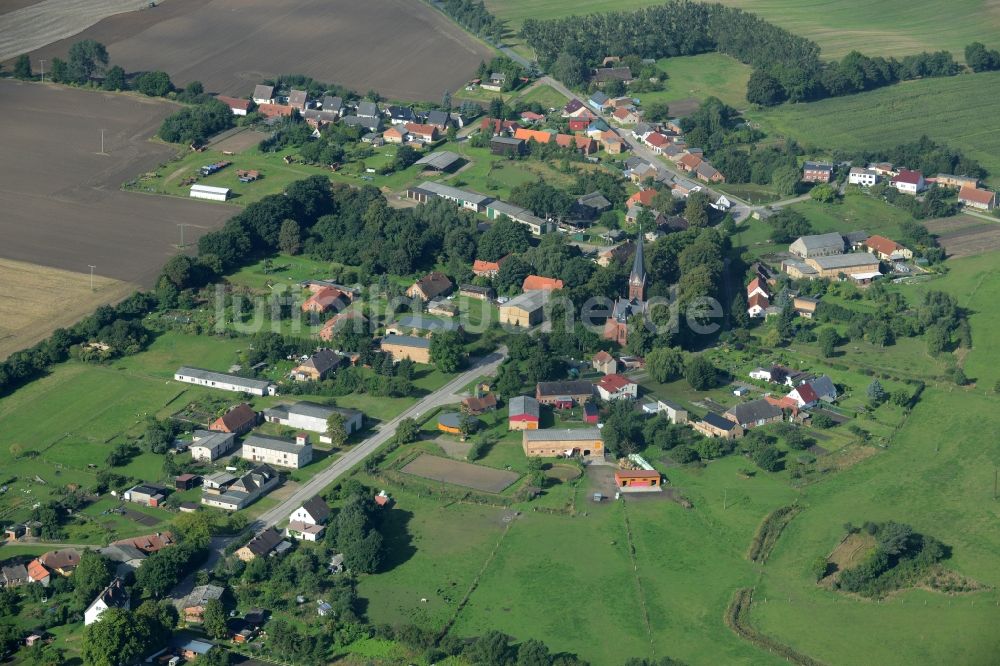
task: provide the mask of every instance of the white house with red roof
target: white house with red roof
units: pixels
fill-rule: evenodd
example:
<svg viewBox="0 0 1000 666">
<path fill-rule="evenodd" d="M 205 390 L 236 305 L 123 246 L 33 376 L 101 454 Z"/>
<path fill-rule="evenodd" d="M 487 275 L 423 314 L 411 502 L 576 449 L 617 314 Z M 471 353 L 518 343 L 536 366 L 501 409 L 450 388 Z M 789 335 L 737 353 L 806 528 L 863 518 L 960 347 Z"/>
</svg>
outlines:
<svg viewBox="0 0 1000 666">
<path fill-rule="evenodd" d="M 755 277 L 747 286 L 748 315 L 752 318 L 764 317 L 768 308 L 770 307 L 770 295 L 765 288 L 765 284 L 759 277 Z"/>
<path fill-rule="evenodd" d="M 973 187 L 963 186 L 960 190 L 958 197 L 959 203 L 967 207 L 988 211 L 993 210 L 996 206 L 997 198 L 996 193 L 988 190 Z"/>
<path fill-rule="evenodd" d="M 806 408 L 814 406 L 819 400 L 819 396 L 813 387 L 808 383 L 803 383 L 793 389 L 787 396 L 796 402 L 799 408 Z"/>
<path fill-rule="evenodd" d="M 606 401 L 617 400 L 635 400 L 638 395 L 638 384 L 634 381 L 623 375 L 617 374 L 609 374 L 604 377 L 595 384 L 598 393 L 602 399 Z"/>
<path fill-rule="evenodd" d="M 868 251 L 874 254 L 884 261 L 896 261 L 908 259 L 912 259 L 913 255 L 912 251 L 896 242 L 883 236 L 878 235 L 874 235 L 867 238 L 864 244 Z"/>
<path fill-rule="evenodd" d="M 927 186 L 923 174 L 919 171 L 903 170 L 898 171 L 898 174 L 891 179 L 890 184 L 902 193 L 914 195 L 924 190 Z"/>
</svg>

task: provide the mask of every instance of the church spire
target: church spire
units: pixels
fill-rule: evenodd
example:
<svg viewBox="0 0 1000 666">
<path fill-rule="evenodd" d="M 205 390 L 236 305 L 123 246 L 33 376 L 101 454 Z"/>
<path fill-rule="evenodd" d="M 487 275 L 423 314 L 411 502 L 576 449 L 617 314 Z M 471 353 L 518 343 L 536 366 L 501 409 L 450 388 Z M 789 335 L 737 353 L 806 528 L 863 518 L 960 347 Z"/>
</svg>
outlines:
<svg viewBox="0 0 1000 666">
<path fill-rule="evenodd" d="M 636 244 L 636 248 L 632 270 L 629 279 L 629 300 L 644 301 L 646 277 L 644 265 L 643 240 L 642 230 L 640 224 Z"/>
</svg>

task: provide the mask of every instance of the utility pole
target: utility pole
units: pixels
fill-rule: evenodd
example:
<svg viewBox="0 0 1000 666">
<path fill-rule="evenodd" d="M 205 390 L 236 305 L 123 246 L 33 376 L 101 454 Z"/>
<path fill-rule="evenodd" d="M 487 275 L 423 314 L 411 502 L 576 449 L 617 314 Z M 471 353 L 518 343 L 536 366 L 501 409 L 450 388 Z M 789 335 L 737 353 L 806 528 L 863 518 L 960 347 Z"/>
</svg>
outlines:
<svg viewBox="0 0 1000 666">
<path fill-rule="evenodd" d="M 180 226 L 180 244 L 178 248 L 183 249 L 186 247 L 184 239 L 184 228 L 190 225 L 187 223 L 180 223 L 176 226 Z"/>
<path fill-rule="evenodd" d="M 90 271 L 90 285 L 91 291 L 94 291 L 94 271 L 96 267 L 93 265 L 89 265 Z"/>
<path fill-rule="evenodd" d="M 102 155 L 106 155 L 105 148 L 105 129 L 101 129 L 101 149 L 100 154 Z"/>
<path fill-rule="evenodd" d="M 44 83 L 44 64 L 45 60 L 44 59 L 40 59 L 41 77 L 41 82 Z"/>
</svg>

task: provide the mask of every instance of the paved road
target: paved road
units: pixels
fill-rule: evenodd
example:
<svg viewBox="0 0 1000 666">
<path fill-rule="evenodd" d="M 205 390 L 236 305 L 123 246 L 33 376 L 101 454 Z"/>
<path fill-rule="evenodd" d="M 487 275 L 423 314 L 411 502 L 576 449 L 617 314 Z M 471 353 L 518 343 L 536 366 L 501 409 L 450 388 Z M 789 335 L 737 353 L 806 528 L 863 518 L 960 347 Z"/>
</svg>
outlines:
<svg viewBox="0 0 1000 666">
<path fill-rule="evenodd" d="M 454 402 L 461 389 L 482 375 L 494 372 L 507 355 L 507 347 L 501 347 L 494 352 L 474 362 L 470 368 L 444 386 L 424 398 L 389 421 L 380 425 L 377 432 L 348 451 L 330 466 L 313 477 L 279 505 L 261 515 L 251 526 L 256 531 L 273 526 L 287 518 L 289 514 L 309 498 L 317 494 L 341 476 L 363 461 L 368 456 L 394 436 L 400 421 L 406 418 L 416 418 L 432 409 Z"/>
</svg>

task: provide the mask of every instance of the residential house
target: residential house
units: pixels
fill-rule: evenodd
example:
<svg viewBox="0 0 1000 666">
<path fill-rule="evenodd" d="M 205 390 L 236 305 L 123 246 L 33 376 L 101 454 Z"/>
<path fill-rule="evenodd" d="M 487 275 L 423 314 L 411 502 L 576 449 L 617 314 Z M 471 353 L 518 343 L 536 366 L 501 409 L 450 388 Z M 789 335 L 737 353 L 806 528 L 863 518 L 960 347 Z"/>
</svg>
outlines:
<svg viewBox="0 0 1000 666">
<path fill-rule="evenodd" d="M 380 342 L 380 350 L 390 354 L 394 362 L 407 358 L 417 363 L 430 364 L 430 341 L 424 338 L 401 335 L 385 335 Z"/>
<path fill-rule="evenodd" d="M 42 565 L 51 572 L 54 572 L 64 577 L 70 576 L 78 565 L 80 560 L 80 554 L 76 549 L 69 548 L 46 552 L 38 558 Z"/>
<path fill-rule="evenodd" d="M 408 131 L 401 125 L 392 125 L 382 133 L 382 137 L 386 143 L 401 144 L 406 142 L 409 137 Z"/>
<path fill-rule="evenodd" d="M 365 331 L 369 320 L 360 311 L 347 311 L 336 315 L 330 319 L 326 321 L 318 336 L 322 340 L 328 342 L 332 340 L 339 329 L 344 326 L 353 325 L 358 332 Z"/>
<path fill-rule="evenodd" d="M 515 396 L 508 399 L 508 426 L 509 430 L 534 430 L 539 428 L 540 416 L 539 402 L 534 398 L 530 396 Z"/>
<path fill-rule="evenodd" d="M 826 183 L 830 182 L 833 172 L 833 165 L 828 163 L 806 161 L 803 166 L 803 172 L 802 181 L 810 183 Z"/>
<path fill-rule="evenodd" d="M 435 126 L 441 132 L 445 131 L 453 124 L 452 121 L 451 115 L 446 111 L 438 109 L 436 110 L 429 111 L 424 119 L 426 124 Z"/>
<path fill-rule="evenodd" d="M 253 92 L 252 98 L 254 102 L 259 105 L 264 104 L 271 104 L 274 99 L 274 87 L 266 85 L 256 85 Z"/>
<path fill-rule="evenodd" d="M 796 313 L 801 317 L 808 319 L 813 318 L 820 301 L 816 298 L 801 296 L 794 296 L 792 306 Z"/>
<path fill-rule="evenodd" d="M 747 286 L 747 296 L 748 298 L 756 294 L 769 298 L 770 295 L 766 288 L 766 282 L 762 281 L 759 275 L 750 281 Z"/>
<path fill-rule="evenodd" d="M 612 116 L 618 123 L 631 125 L 639 123 L 642 119 L 641 113 L 634 109 L 622 106 L 623 107 L 618 107 L 612 112 Z"/>
<path fill-rule="evenodd" d="M 269 119 L 291 118 L 296 110 L 288 106 L 270 103 L 259 103 L 257 107 L 256 112 Z"/>
<path fill-rule="evenodd" d="M 496 92 L 501 92 L 506 84 L 506 74 L 499 72 L 492 72 L 487 80 L 483 81 L 480 85 L 481 88 Z"/>
<path fill-rule="evenodd" d="M 256 426 L 259 420 L 259 415 L 251 406 L 246 403 L 241 403 L 229 409 L 223 416 L 218 418 L 209 425 L 209 430 L 224 433 L 231 433 L 238 436 L 246 433 Z"/>
<path fill-rule="evenodd" d="M 838 397 L 838 392 L 836 386 L 832 380 L 828 375 L 820 375 L 822 376 L 810 380 L 809 384 L 819 399 L 825 402 L 831 403 L 836 401 Z"/>
<path fill-rule="evenodd" d="M 215 99 L 227 105 L 230 109 L 233 115 L 240 116 L 246 116 L 250 108 L 251 103 L 250 100 L 218 95 Z"/>
<path fill-rule="evenodd" d="M 672 424 L 679 425 L 688 423 L 688 413 L 685 408 L 678 404 L 668 400 L 658 399 L 659 412 L 665 413 L 668 419 Z"/>
<path fill-rule="evenodd" d="M 890 177 L 894 176 L 898 173 L 893 164 L 886 162 L 869 164 L 867 168 L 874 170 L 879 176 L 886 177 L 886 176 Z"/>
<path fill-rule="evenodd" d="M 162 505 L 166 498 L 166 494 L 168 489 L 163 486 L 155 484 L 139 484 L 124 492 L 123 499 L 130 502 L 141 504 L 151 507 L 157 507 Z"/>
<path fill-rule="evenodd" d="M 863 243 L 868 251 L 876 255 L 880 260 L 890 262 L 912 259 L 914 253 L 907 248 L 883 236 L 877 235 L 872 235 Z"/>
<path fill-rule="evenodd" d="M 277 387 L 271 382 L 267 380 L 259 380 L 246 378 L 235 375 L 216 372 L 199 368 L 185 366 L 180 368 L 175 372 L 174 379 L 181 382 L 212 388 L 261 396 L 268 395 L 275 395 Z"/>
<path fill-rule="evenodd" d="M 559 279 L 540 276 L 538 275 L 529 275 L 523 280 L 522 287 L 522 291 L 525 292 L 540 290 L 546 290 L 551 291 L 563 289 L 564 285 L 563 281 Z"/>
<path fill-rule="evenodd" d="M 35 582 L 40 583 L 43 587 L 47 587 L 51 579 L 51 575 L 49 571 L 41 562 L 38 558 L 37 558 L 30 561 L 26 568 L 29 582 Z"/>
<path fill-rule="evenodd" d="M 320 442 L 329 444 L 333 440 L 327 435 L 329 418 L 335 414 L 339 414 L 343 419 L 345 434 L 349 436 L 362 429 L 363 423 L 363 413 L 357 410 L 327 405 L 323 405 L 308 401 L 300 401 L 293 404 L 280 404 L 264 410 L 264 417 L 265 421 L 300 430 L 304 430 L 318 434 Z"/>
<path fill-rule="evenodd" d="M 718 197 L 715 202 L 711 203 L 710 206 L 715 209 L 724 212 L 729 210 L 733 205 L 731 201 L 723 194 Z"/>
<path fill-rule="evenodd" d="M 193 440 L 190 449 L 193 460 L 210 462 L 228 453 L 233 447 L 235 443 L 235 434 L 231 433 L 214 432 L 205 430 L 196 430 L 193 434 Z"/>
<path fill-rule="evenodd" d="M 859 167 L 852 167 L 849 172 L 848 177 L 849 184 L 854 185 L 858 185 L 864 187 L 870 187 L 874 185 L 878 182 L 878 174 L 875 170 Z"/>
<path fill-rule="evenodd" d="M 647 144 L 651 149 L 653 153 L 658 155 L 663 154 L 664 151 L 671 143 L 669 138 L 662 134 L 657 132 L 652 132 L 643 137 L 643 142 Z"/>
<path fill-rule="evenodd" d="M 979 189 L 974 187 L 961 187 L 958 197 L 959 203 L 967 207 L 987 211 L 993 210 L 997 205 L 997 196 L 995 192 L 983 189 Z"/>
<path fill-rule="evenodd" d="M 763 399 L 759 399 L 738 404 L 731 408 L 725 413 L 724 417 L 738 424 L 745 430 L 755 427 L 781 421 L 783 416 L 782 410 Z"/>
<path fill-rule="evenodd" d="M 344 105 L 342 97 L 338 96 L 324 96 L 321 103 L 321 107 L 324 112 L 331 112 L 339 115 L 342 113 Z"/>
<path fill-rule="evenodd" d="M 421 143 L 432 143 L 438 139 L 438 127 L 434 125 L 428 124 L 406 123 L 404 126 L 406 132 L 415 140 Z"/>
<path fill-rule="evenodd" d="M 471 415 L 477 416 L 497 409 L 498 404 L 496 395 L 492 393 L 488 393 L 482 397 L 476 396 L 465 397 L 462 401 L 463 412 Z"/>
<path fill-rule="evenodd" d="M 841 234 L 834 232 L 823 234 L 802 236 L 789 245 L 789 252 L 804 259 L 843 254 L 845 246 L 844 238 Z"/>
<path fill-rule="evenodd" d="M 377 103 L 375 102 L 365 100 L 358 103 L 356 110 L 356 115 L 358 118 L 369 119 L 379 119 L 381 115 L 381 112 Z"/>
<path fill-rule="evenodd" d="M 696 167 L 694 172 L 698 179 L 707 182 L 719 183 L 725 181 L 724 176 L 708 162 L 703 160 Z"/>
<path fill-rule="evenodd" d="M 406 296 L 412 298 L 418 298 L 422 301 L 427 302 L 439 296 L 446 295 L 452 290 L 453 284 L 447 276 L 439 272 L 431 272 L 421 278 L 408 288 L 406 292 Z"/>
<path fill-rule="evenodd" d="M 22 564 L 14 564 L 0 568 L 0 579 L 2 579 L 2 583 L 5 588 L 17 587 L 26 584 L 30 582 L 27 568 Z"/>
<path fill-rule="evenodd" d="M 261 464 L 239 478 L 225 472 L 212 475 L 206 477 L 201 502 L 203 504 L 230 511 L 235 511 L 246 507 L 271 490 L 280 482 L 280 477 L 274 469 L 265 464 Z"/>
<path fill-rule="evenodd" d="M 530 111 L 523 111 L 520 115 L 521 121 L 525 123 L 532 124 L 544 120 L 546 116 L 542 114 L 537 113 Z"/>
<path fill-rule="evenodd" d="M 204 621 L 204 614 L 207 604 L 211 601 L 220 600 L 225 592 L 225 588 L 221 586 L 207 584 L 194 587 L 190 593 L 181 600 L 180 607 L 185 621 L 189 623 L 195 622 L 200 623 Z"/>
<path fill-rule="evenodd" d="M 642 206 L 647 208 L 651 208 L 654 199 L 658 193 L 658 190 L 651 188 L 645 188 L 631 195 L 626 201 L 626 208 L 630 208 L 637 205 Z"/>
<path fill-rule="evenodd" d="M 459 286 L 459 295 L 483 301 L 490 301 L 495 297 L 495 293 L 492 287 L 487 287 L 470 284 L 464 284 Z"/>
<path fill-rule="evenodd" d="M 484 132 L 489 132 L 493 135 L 508 134 L 513 134 L 520 126 L 517 121 L 509 120 L 504 120 L 488 117 L 482 119 L 480 123 L 480 130 Z"/>
<path fill-rule="evenodd" d="M 316 289 L 311 288 L 311 293 L 301 306 L 301 311 L 305 313 L 315 313 L 320 314 L 332 311 L 338 311 L 346 307 L 352 301 L 352 296 L 335 287 L 324 285 L 319 285 Z"/>
<path fill-rule="evenodd" d="M 527 457 L 568 457 L 579 456 L 588 460 L 604 460 L 604 444 L 601 432 L 598 428 L 583 428 L 581 429 L 560 429 L 526 430 L 522 431 L 522 448 Z"/>
<path fill-rule="evenodd" d="M 610 374 L 605 376 L 595 383 L 596 389 L 602 400 L 608 401 L 615 400 L 636 400 L 638 393 L 638 384 L 634 381 L 623 375 L 617 374 Z"/>
<path fill-rule="evenodd" d="M 818 402 L 819 398 L 817 394 L 809 382 L 804 382 L 788 393 L 787 397 L 795 401 L 799 408 L 808 408 L 813 406 Z"/>
<path fill-rule="evenodd" d="M 767 311 L 771 307 L 769 298 L 761 293 L 755 293 L 747 298 L 747 314 L 752 318 L 766 317 Z"/>
<path fill-rule="evenodd" d="M 235 551 L 236 557 L 242 561 L 247 562 L 257 558 L 267 556 L 281 543 L 282 539 L 281 534 L 272 528 L 268 528 L 256 535 L 244 546 Z"/>
<path fill-rule="evenodd" d="M 924 190 L 927 186 L 924 177 L 920 171 L 904 170 L 899 171 L 890 181 L 890 185 L 896 188 L 899 192 L 907 194 L 915 195 Z"/>
<path fill-rule="evenodd" d="M 524 328 L 529 328 L 541 322 L 544 314 L 544 308 L 549 292 L 545 290 L 526 291 L 526 292 L 504 303 L 499 306 L 499 323 Z"/>
<path fill-rule="evenodd" d="M 329 518 L 331 511 L 324 499 L 317 495 L 306 501 L 290 515 L 285 535 L 300 540 L 317 541 L 321 538 L 325 529 L 325 524 Z"/>
<path fill-rule="evenodd" d="M 321 349 L 293 369 L 290 375 L 297 381 L 309 381 L 318 382 L 328 377 L 338 368 L 349 363 L 346 357 L 329 349 Z"/>
<path fill-rule="evenodd" d="M 631 69 L 626 66 L 621 67 L 605 67 L 594 69 L 591 81 L 600 88 L 607 83 L 614 81 L 620 81 L 626 84 L 630 83 L 633 79 Z"/>
<path fill-rule="evenodd" d="M 149 555 L 174 545 L 175 543 L 172 532 L 167 531 L 150 534 L 114 541 L 109 545 L 118 546 L 130 546 L 135 548 L 147 555 Z"/>
<path fill-rule="evenodd" d="M 474 261 L 472 270 L 474 275 L 484 277 L 495 277 L 498 273 L 502 264 L 510 258 L 510 254 L 495 261 L 489 261 L 477 259 Z"/>
<path fill-rule="evenodd" d="M 310 463 L 312 459 L 313 449 L 307 434 L 300 433 L 293 439 L 254 434 L 246 438 L 241 449 L 241 457 L 251 461 L 285 468 L 298 469 Z"/>
<path fill-rule="evenodd" d="M 610 99 L 607 95 L 600 91 L 596 91 L 590 95 L 587 102 L 596 112 L 600 113 L 606 106 L 610 106 Z"/>
<path fill-rule="evenodd" d="M 743 436 L 743 428 L 737 423 L 721 416 L 713 412 L 709 412 L 702 420 L 690 423 L 696 431 L 707 437 L 718 437 L 728 439 L 736 439 Z"/>
<path fill-rule="evenodd" d="M 558 408 L 570 408 L 575 404 L 582 404 L 592 400 L 594 392 L 594 386 L 589 381 L 582 380 L 560 381 L 537 382 L 535 398 L 539 403 L 554 406 Z"/>
<path fill-rule="evenodd" d="M 938 173 L 933 179 L 936 184 L 956 189 L 969 188 L 977 188 L 979 183 L 979 178 L 960 175 Z"/>
<path fill-rule="evenodd" d="M 287 105 L 300 111 L 305 111 L 308 105 L 308 96 L 306 91 L 292 89 L 289 93 Z"/>
<path fill-rule="evenodd" d="M 605 350 L 601 350 L 594 355 L 591 362 L 593 368 L 605 375 L 617 374 L 618 370 L 618 363 L 617 359 Z"/>
<path fill-rule="evenodd" d="M 681 156 L 677 163 L 679 167 L 685 171 L 690 172 L 695 171 L 704 159 L 699 155 L 688 152 Z"/>
<path fill-rule="evenodd" d="M 417 116 L 411 107 L 396 105 L 391 105 L 384 110 L 385 114 L 389 119 L 392 125 L 401 125 L 410 122 L 417 122 Z"/>
<path fill-rule="evenodd" d="M 123 581 L 119 578 L 115 578 L 97 597 L 85 610 L 85 627 L 98 621 L 101 615 L 110 608 L 130 609 L 130 595 Z"/>
</svg>

